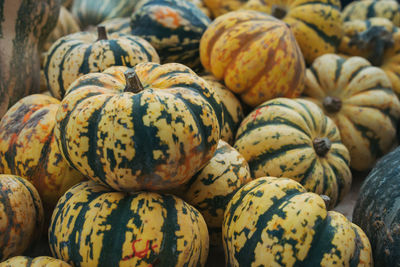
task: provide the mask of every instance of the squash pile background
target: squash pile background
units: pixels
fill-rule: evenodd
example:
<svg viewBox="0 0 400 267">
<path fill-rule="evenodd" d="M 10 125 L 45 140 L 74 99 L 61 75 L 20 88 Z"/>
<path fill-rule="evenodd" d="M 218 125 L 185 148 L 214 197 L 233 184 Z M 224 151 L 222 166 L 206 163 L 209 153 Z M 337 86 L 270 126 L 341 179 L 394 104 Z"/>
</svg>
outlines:
<svg viewBox="0 0 400 267">
<path fill-rule="evenodd" d="M 360 0 L 344 4 L 337 0 L 104 0 L 39 0 L 0 0 L 0 267 L 19 266 L 222 266 L 224 261 L 227 266 L 395 266 L 397 242 L 400 238 L 400 209 L 383 195 L 400 200 L 394 189 L 400 185 L 400 173 L 382 171 L 399 163 L 395 158 L 400 139 L 400 4 L 393 0 Z M 354 221 L 334 210 L 351 190 L 354 177 L 362 181 L 367 175 L 354 214 Z M 379 212 L 386 209 L 390 212 L 387 217 Z M 392 189 L 385 189 L 387 183 L 394 184 Z"/>
</svg>

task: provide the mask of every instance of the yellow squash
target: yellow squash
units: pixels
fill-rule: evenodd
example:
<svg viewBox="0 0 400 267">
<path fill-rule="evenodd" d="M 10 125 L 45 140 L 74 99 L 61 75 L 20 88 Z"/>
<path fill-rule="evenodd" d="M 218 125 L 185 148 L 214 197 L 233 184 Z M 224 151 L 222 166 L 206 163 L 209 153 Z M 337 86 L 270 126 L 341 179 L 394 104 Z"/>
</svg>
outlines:
<svg viewBox="0 0 400 267">
<path fill-rule="evenodd" d="M 11 258 L 6 261 L 0 263 L 0 267 L 70 267 L 72 266 L 67 263 L 62 261 L 51 257 L 46 256 L 42 256 L 34 258 L 32 258 L 24 256 L 16 256 L 12 258 Z"/>
</svg>

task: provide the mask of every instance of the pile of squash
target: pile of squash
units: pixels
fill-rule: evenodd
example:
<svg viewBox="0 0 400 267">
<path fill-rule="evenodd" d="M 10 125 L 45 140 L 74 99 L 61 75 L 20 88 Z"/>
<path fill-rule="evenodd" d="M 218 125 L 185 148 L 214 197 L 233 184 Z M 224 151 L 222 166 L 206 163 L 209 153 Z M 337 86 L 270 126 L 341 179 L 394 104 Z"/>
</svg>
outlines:
<svg viewBox="0 0 400 267">
<path fill-rule="evenodd" d="M 271 1 L 253 0 L 38 0 L 0 0 L 0 200 L 0 266 L 218 266 L 224 259 L 227 266 L 396 266 L 400 241 L 400 146 L 400 4 L 393 0 L 361 0 L 343 4 L 338 0 Z M 351 190 L 353 175 L 361 173 L 365 178 L 351 219 L 334 210 Z"/>
</svg>

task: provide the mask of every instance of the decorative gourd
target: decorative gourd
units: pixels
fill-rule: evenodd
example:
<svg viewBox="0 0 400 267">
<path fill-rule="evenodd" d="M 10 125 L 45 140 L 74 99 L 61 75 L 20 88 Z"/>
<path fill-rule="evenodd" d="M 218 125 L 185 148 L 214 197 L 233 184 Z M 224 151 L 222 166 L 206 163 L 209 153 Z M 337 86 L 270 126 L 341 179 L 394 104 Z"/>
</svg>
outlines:
<svg viewBox="0 0 400 267">
<path fill-rule="evenodd" d="M 341 142 L 339 130 L 331 119 L 324 115 L 323 111 L 310 101 L 299 99 L 278 98 L 265 102 L 248 115 L 242 122 L 238 130 L 234 146 L 244 157 L 248 162 L 253 178 L 268 176 L 291 178 L 302 184 L 307 190 L 315 193 L 327 195 L 331 199 L 329 208 L 333 208 L 344 196 L 349 191 L 352 179 L 351 172 L 349 166 L 350 157 L 349 152 Z"/>
<path fill-rule="evenodd" d="M 209 9 L 205 5 L 203 0 L 185 0 L 191 2 L 197 6 L 203 13 L 209 17 L 211 17 L 211 13 Z"/>
<path fill-rule="evenodd" d="M 209 241 L 207 226 L 201 214 L 194 208 L 179 198 L 172 195 L 162 195 L 151 192 L 139 192 L 131 193 L 115 192 L 92 181 L 88 181 L 73 187 L 61 198 L 53 215 L 49 231 L 49 244 L 53 255 L 58 258 L 70 263 L 74 266 L 96 266 L 100 267 L 121 266 L 204 266 L 208 255 Z"/>
<path fill-rule="evenodd" d="M 294 0 L 224 0 L 203 0 L 216 17 L 230 11 L 241 9 L 246 10 L 252 10 L 264 12 L 284 21 L 289 25 L 301 49 L 307 63 L 310 65 L 315 58 L 323 54 L 330 53 L 334 53 L 339 42 L 342 34 L 341 28 L 342 24 L 340 9 L 341 5 L 339 0 L 304 0 L 300 1 Z"/>
<path fill-rule="evenodd" d="M 39 92 L 40 80 L 40 57 L 38 49 L 42 44 L 38 43 L 44 41 L 52 30 L 56 25 L 60 6 L 60 1 L 52 0 L 38 0 L 34 1 L 22 0 L 4 0 L 0 2 L 0 103 L 0 119 L 9 107 L 25 95 L 31 94 Z"/>
<path fill-rule="evenodd" d="M 400 197 L 400 146 L 393 151 L 380 159 L 362 184 L 353 212 L 353 221 L 363 229 L 370 240 L 372 248 L 374 261 L 376 266 L 398 266 L 400 254 L 398 249 L 400 245 L 400 231 L 399 233 L 400 221 L 399 205 Z"/>
<path fill-rule="evenodd" d="M 204 68 L 212 73 L 217 79 L 224 80 L 225 84 L 230 90 L 239 95 L 246 104 L 254 107 L 265 101 L 279 96 L 296 97 L 300 95 L 304 86 L 305 66 L 304 59 L 293 35 L 289 28 L 285 23 L 266 14 L 253 11 L 234 11 L 219 17 L 212 22 L 202 37 L 200 44 L 200 58 Z"/>
<path fill-rule="evenodd" d="M 316 59 L 306 74 L 306 85 L 304 93 L 309 100 L 313 101 L 321 107 L 327 115 L 333 119 L 340 131 L 342 142 L 349 149 L 351 157 L 351 167 L 360 171 L 367 170 L 373 167 L 376 159 L 390 151 L 395 143 L 397 123 L 400 117 L 400 102 L 392 90 L 390 81 L 382 69 L 371 66 L 368 61 L 360 57 L 351 57 L 346 59 L 334 54 L 327 54 Z"/>
<path fill-rule="evenodd" d="M 161 65 L 154 63 L 141 63 L 132 69 L 125 67 L 112 67 L 104 72 L 85 75 L 72 84 L 61 104 L 62 108 L 58 110 L 55 133 L 59 146 L 65 159 L 80 172 L 96 181 L 107 185 L 116 190 L 131 191 L 144 189 L 149 190 L 165 190 L 172 189 L 186 182 L 208 162 L 213 156 L 220 138 L 220 125 L 223 125 L 223 111 L 218 96 L 206 82 L 186 66 L 175 63 Z"/>
<path fill-rule="evenodd" d="M 222 234 L 226 260 L 228 266 L 357 266 L 373 266 L 371 246 L 365 233 L 356 225 L 347 220 L 345 216 L 337 212 L 327 210 L 323 199 L 318 195 L 308 192 L 298 183 L 290 179 L 269 177 L 264 177 L 252 181 L 238 190 L 229 203 L 225 211 Z"/>
<path fill-rule="evenodd" d="M 98 26 L 102 26 L 106 28 L 108 34 L 116 33 L 129 34 L 131 33 L 130 21 L 131 21 L 130 17 L 122 17 L 120 18 L 116 18 L 107 20 L 99 24 Z"/>
<path fill-rule="evenodd" d="M 131 21 L 132 34 L 143 38 L 150 42 L 157 51 L 160 57 L 162 63 L 181 63 L 197 71 L 201 68 L 199 57 L 199 45 L 201 37 L 211 20 L 192 3 L 185 0 L 145 0 L 138 3 L 136 11 L 132 14 Z"/>
<path fill-rule="evenodd" d="M 221 139 L 232 145 L 238 128 L 240 124 L 244 117 L 243 109 L 241 103 L 233 93 L 222 84 L 222 81 L 217 80 L 213 75 L 208 74 L 201 77 L 206 80 L 209 85 L 215 90 L 219 97 L 221 101 L 224 115 L 224 124 L 221 130 Z"/>
<path fill-rule="evenodd" d="M 97 0 L 74 0 L 71 9 L 72 14 L 77 18 L 82 29 L 86 29 L 90 26 L 96 25 L 106 20 L 119 17 L 125 17 L 130 15 L 134 10 L 138 0 L 103 0 L 100 2 Z"/>
<path fill-rule="evenodd" d="M 51 257 L 46 256 L 42 256 L 34 258 L 32 258 L 24 256 L 18 256 L 11 258 L 4 262 L 0 263 L 0 267 L 70 267 L 72 266 L 67 263 L 62 261 Z"/>
<path fill-rule="evenodd" d="M 235 192 L 245 184 L 251 181 L 250 171 L 247 163 L 243 156 L 226 142 L 220 140 L 216 151 L 213 157 L 202 170 L 192 177 L 186 186 L 183 195 L 183 199 L 201 212 L 207 224 L 210 235 L 210 244 L 216 246 L 221 245 L 221 230 L 225 208 Z"/>
<path fill-rule="evenodd" d="M 365 0 L 361 1 L 355 1 L 351 3 L 344 8 L 342 14 L 342 18 L 344 22 L 358 19 L 363 20 L 370 18 L 377 17 L 386 18 L 393 22 L 395 26 L 400 26 L 400 5 L 394 0 L 377 1 L 375 0 Z"/>
<path fill-rule="evenodd" d="M 65 92 L 72 82 L 85 74 L 96 72 L 100 72 L 112 66 L 125 66 L 132 67 L 141 62 L 154 62 L 159 63 L 159 56 L 153 47 L 145 40 L 136 36 L 115 33 L 108 36 L 107 35 L 104 27 L 98 27 L 98 33 L 86 32 L 80 32 L 63 37 L 53 44 L 46 55 L 44 63 L 44 72 L 49 89 L 54 97 L 60 99 L 64 97 Z"/>
<path fill-rule="evenodd" d="M 63 159 L 56 142 L 53 132 L 56 122 L 56 114 L 60 105 L 60 101 L 50 96 L 35 94 L 23 98 L 10 108 L 0 121 L 0 173 L 18 175 L 30 181 L 36 188 L 40 195 L 46 210 L 54 208 L 59 198 L 73 185 L 83 180 L 84 176 L 77 171 L 68 166 L 68 163 Z"/>
<path fill-rule="evenodd" d="M 8 258 L 22 253 L 40 236 L 43 226 L 44 215 L 42 203 L 38 193 L 34 186 L 26 180 L 18 176 L 1 174 L 0 177 L 0 262 Z"/>
</svg>

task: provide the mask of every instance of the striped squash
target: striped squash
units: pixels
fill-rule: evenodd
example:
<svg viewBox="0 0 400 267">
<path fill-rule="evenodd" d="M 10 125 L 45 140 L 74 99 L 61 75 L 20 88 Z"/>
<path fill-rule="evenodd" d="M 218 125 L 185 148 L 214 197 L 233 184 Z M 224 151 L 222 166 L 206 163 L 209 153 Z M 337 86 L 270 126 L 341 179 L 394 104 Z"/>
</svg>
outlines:
<svg viewBox="0 0 400 267">
<path fill-rule="evenodd" d="M 72 14 L 77 18 L 82 29 L 86 29 L 91 26 L 94 26 L 106 20 L 119 17 L 125 17 L 130 15 L 134 10 L 138 0 L 103 0 L 100 2 L 97 0 L 74 0 L 71 9 Z"/>
<path fill-rule="evenodd" d="M 200 44 L 200 59 L 205 69 L 213 74 L 217 79 L 224 80 L 226 86 L 235 93 L 240 95 L 241 99 L 247 104 L 254 107 L 265 101 L 279 96 L 296 97 L 300 95 L 304 85 L 305 67 L 304 59 L 293 35 L 289 28 L 285 23 L 266 14 L 253 11 L 234 11 L 219 17 L 212 22 L 202 37 Z"/>
<path fill-rule="evenodd" d="M 125 66 L 132 67 L 141 62 L 154 62 L 159 63 L 159 56 L 152 46 L 145 40 L 136 36 L 121 34 L 112 34 L 108 36 L 104 27 L 98 27 L 98 33 L 86 32 L 80 32 L 63 37 L 53 44 L 47 53 L 44 62 L 44 72 L 49 89 L 54 97 L 59 99 L 63 98 L 66 90 L 76 79 L 86 74 L 94 72 L 100 72 L 112 66 Z"/>
<path fill-rule="evenodd" d="M 97 26 L 102 26 L 106 28 L 108 34 L 116 33 L 129 34 L 131 33 L 130 21 L 131 21 L 130 17 L 118 17 L 120 18 L 115 18 L 104 21 Z"/>
<path fill-rule="evenodd" d="M 191 2 L 197 6 L 206 16 L 211 17 L 211 13 L 209 9 L 205 5 L 204 0 L 187 0 L 185 1 Z"/>
<path fill-rule="evenodd" d="M 69 167 L 68 163 L 63 159 L 54 136 L 53 132 L 56 122 L 56 114 L 60 105 L 60 101 L 50 96 L 35 94 L 23 98 L 10 108 L 0 121 L 0 173 L 18 175 L 28 180 L 35 186 L 39 193 L 46 209 L 51 211 L 55 206 L 59 198 L 73 185 L 83 180 L 84 176 L 77 171 Z"/>
<path fill-rule="evenodd" d="M 39 48 L 56 25 L 58 17 L 60 5 L 60 1 L 52 0 L 38 0 L 34 1 L 18 0 L 2 0 L 0 3 L 0 97 L 0 119 L 4 114 L 8 108 L 21 98 L 26 95 L 39 92 L 40 80 L 40 61 Z"/>
<path fill-rule="evenodd" d="M 157 51 L 163 64 L 174 62 L 183 64 L 197 71 L 201 69 L 199 57 L 199 47 L 200 39 L 210 22 L 210 19 L 196 6 L 192 3 L 185 0 L 142 0 L 138 5 L 136 11 L 132 14 L 131 21 L 132 34 L 142 37 L 151 43 Z"/>
<path fill-rule="evenodd" d="M 74 266 L 122 267 L 147 266 L 204 266 L 208 255 L 209 241 L 207 226 L 201 214 L 194 208 L 179 198 L 172 195 L 162 195 L 151 192 L 138 192 L 132 193 L 114 192 L 90 180 L 73 187 L 61 198 L 53 215 L 49 231 L 49 243 L 52 254 L 56 257 L 70 263 Z"/>
<path fill-rule="evenodd" d="M 242 187 L 233 197 L 229 203 L 225 212 L 223 226 L 223 242 L 227 266 L 351 266 L 364 267 L 373 266 L 372 254 L 370 242 L 364 232 L 356 225 L 347 220 L 342 214 L 332 211 L 327 211 L 323 199 L 316 194 L 307 192 L 300 184 L 290 179 L 267 177 L 263 177 L 255 180 Z"/>
<path fill-rule="evenodd" d="M 42 256 L 34 258 L 32 258 L 24 256 L 16 256 L 12 258 L 11 258 L 6 261 L 0 263 L 0 267 L 70 267 L 72 266 L 67 263 L 62 261 L 51 257 L 46 256 Z"/>
<path fill-rule="evenodd" d="M 223 123 L 223 114 L 219 98 L 207 83 L 186 66 L 176 63 L 160 65 L 155 63 L 141 63 L 131 70 L 126 67 L 112 67 L 104 72 L 85 75 L 73 83 L 62 102 L 57 114 L 56 138 L 63 155 L 71 165 L 87 176 L 116 190 L 130 191 L 143 189 L 152 190 L 161 190 L 172 189 L 186 182 L 212 158 L 220 138 L 220 127 Z"/>
<path fill-rule="evenodd" d="M 38 239 L 42 231 L 44 219 L 42 202 L 36 189 L 30 182 L 18 176 L 1 174 L 0 177 L 0 261 L 5 260 L 10 257 L 19 255 L 25 251 L 34 241 Z"/>
<path fill-rule="evenodd" d="M 253 178 L 268 176 L 291 178 L 302 184 L 308 191 L 329 196 L 331 200 L 329 208 L 333 208 L 347 193 L 350 188 L 352 177 L 349 166 L 350 156 L 346 147 L 341 142 L 339 130 L 331 119 L 324 115 L 323 111 L 316 105 L 309 101 L 298 99 L 278 98 L 265 102 L 248 115 L 242 122 L 238 130 L 234 146 L 245 158 L 248 162 Z"/>
<path fill-rule="evenodd" d="M 351 57 L 346 59 L 334 54 L 328 54 L 317 58 L 307 71 L 306 78 L 306 87 L 304 93 L 307 98 L 320 106 L 328 116 L 332 118 L 339 128 L 343 144 L 349 149 L 351 158 L 351 167 L 360 171 L 367 170 L 373 167 L 375 160 L 390 151 L 395 144 L 397 123 L 400 117 L 400 104 L 399 100 L 392 90 L 391 82 L 382 69 L 371 66 L 368 61 L 360 57 Z"/>
<path fill-rule="evenodd" d="M 307 63 L 310 65 L 315 58 L 323 54 L 335 52 L 340 40 L 342 33 L 341 27 L 342 23 L 340 10 L 341 6 L 340 0 L 267 0 L 204 0 L 206 5 L 210 8 L 214 15 L 218 16 L 230 11 L 241 9 L 248 10 L 254 10 L 264 12 L 284 21 L 289 25 L 301 49 Z"/>
<path fill-rule="evenodd" d="M 224 115 L 224 124 L 221 130 L 221 139 L 232 145 L 234 143 L 234 139 L 237 130 L 240 124 L 244 117 L 244 112 L 242 106 L 240 102 L 234 94 L 221 83 L 223 82 L 218 80 L 212 75 L 208 74 L 201 77 L 206 80 L 209 85 L 215 90 L 221 101 Z"/>
<path fill-rule="evenodd" d="M 399 3 L 395 0 L 375 1 L 377 0 L 364 0 L 362 1 L 355 1 L 351 3 L 344 8 L 342 13 L 342 17 L 343 21 L 349 21 L 358 19 L 363 20 L 370 18 L 377 17 L 386 18 L 393 22 L 395 26 L 400 26 L 400 7 Z"/>
<path fill-rule="evenodd" d="M 182 198 L 201 212 L 207 224 L 210 235 L 210 244 L 216 246 L 220 246 L 222 238 L 221 235 L 221 230 L 225 208 L 236 191 L 251 180 L 250 172 L 248 164 L 242 155 L 236 150 L 224 141 L 220 140 L 216 151 L 212 159 L 194 176 L 190 180 L 187 185 Z"/>
</svg>

